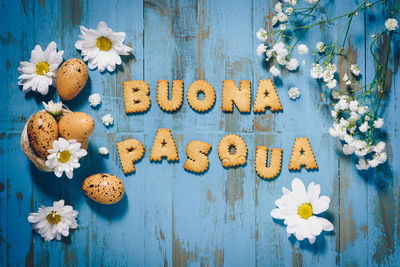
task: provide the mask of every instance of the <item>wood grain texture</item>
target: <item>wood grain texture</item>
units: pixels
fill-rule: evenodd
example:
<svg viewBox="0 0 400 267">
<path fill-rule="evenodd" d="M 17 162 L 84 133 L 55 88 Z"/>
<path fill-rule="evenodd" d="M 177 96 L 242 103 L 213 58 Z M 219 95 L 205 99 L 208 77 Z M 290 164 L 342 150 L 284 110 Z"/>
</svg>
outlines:
<svg viewBox="0 0 400 267">
<path fill-rule="evenodd" d="M 110 1 L 100 0 L 8 1 L 0 0 L 0 63 L 2 67 L 0 100 L 0 266 L 269 266 L 301 266 L 324 265 L 356 266 L 379 265 L 395 266 L 400 264 L 400 204 L 399 173 L 400 147 L 398 108 L 398 92 L 394 89 L 400 86 L 398 70 L 400 45 L 399 37 L 395 35 L 390 61 L 394 67 L 389 73 L 392 90 L 385 98 L 385 132 L 383 137 L 388 143 L 388 163 L 377 171 L 357 172 L 353 158 L 341 155 L 339 143 L 327 134 L 331 122 L 328 99 L 317 83 L 309 77 L 309 64 L 293 74 L 286 71 L 275 82 L 284 112 L 258 114 L 221 111 L 222 80 L 251 80 L 253 103 L 258 80 L 271 78 L 265 65 L 255 53 L 258 42 L 254 33 L 261 27 L 269 27 L 275 0 L 170 1 L 154 0 L 138 1 L 122 0 Z M 60 178 L 38 171 L 25 157 L 19 146 L 20 134 L 28 117 L 41 108 L 41 102 L 59 98 L 54 87 L 46 97 L 33 93 L 23 94 L 17 84 L 19 62 L 28 59 L 35 44 L 45 45 L 54 40 L 64 52 L 64 60 L 81 56 L 74 46 L 79 34 L 79 24 L 94 29 L 100 20 L 104 20 L 113 30 L 127 32 L 126 43 L 133 48 L 133 55 L 123 58 L 123 63 L 114 73 L 90 71 L 88 84 L 76 99 L 65 103 L 71 110 L 87 112 L 95 119 L 96 126 L 89 143 L 88 156 L 81 160 L 82 167 L 74 172 L 74 179 Z M 321 185 L 323 195 L 331 196 L 331 205 L 325 216 L 334 223 L 335 232 L 322 234 L 313 245 L 287 238 L 283 224 L 271 218 L 270 213 L 281 194 L 281 186 L 289 186 L 293 177 L 300 177 L 306 184 L 315 181 Z M 185 91 L 194 80 L 203 79 L 211 83 L 216 91 L 216 103 L 210 111 L 200 114 L 189 107 L 185 93 L 183 106 L 176 112 L 167 113 L 158 108 L 156 94 L 158 79 L 182 79 Z M 41 205 L 48 205 L 62 198 L 79 211 L 79 228 L 61 242 L 46 243 L 32 231 L 26 217 Z M 383 25 L 386 18 L 375 9 L 360 15 L 349 34 L 350 58 L 362 66 L 362 77 L 368 79 L 374 74 L 374 64 L 368 50 L 371 41 L 369 34 Z M 81 186 L 84 178 L 98 172 L 107 172 L 122 178 L 127 195 L 116 206 L 106 206 L 93 202 L 82 193 Z M 145 80 L 150 86 L 151 108 L 143 114 L 126 116 L 123 105 L 122 82 L 130 79 Z M 248 145 L 247 165 L 232 169 L 223 168 L 217 153 L 218 141 L 227 133 L 238 133 Z M 256 145 L 283 148 L 282 171 L 276 179 L 262 180 L 253 170 Z M 153 163 L 148 160 L 157 128 L 170 128 L 177 144 L 180 160 L 175 163 Z M 288 165 L 295 137 L 308 137 L 320 168 L 314 171 L 289 172 Z M 206 174 L 198 175 L 183 170 L 186 145 L 193 140 L 202 140 L 213 145 L 209 154 L 210 166 Z M 136 173 L 125 176 L 119 163 L 115 143 L 130 138 L 136 138 L 145 145 L 145 157 L 136 164 Z M 312 48 L 319 41 L 330 42 L 338 35 L 343 23 L 339 22 L 321 27 L 308 34 L 303 42 Z M 350 10 L 363 1 L 323 0 L 323 12 L 330 16 Z M 87 97 L 93 93 L 99 93 L 103 100 L 99 109 L 90 108 Z M 302 95 L 296 102 L 289 99 L 286 91 L 292 86 L 300 87 Z M 100 118 L 110 112 L 116 121 L 112 127 L 104 128 Z M 96 152 L 101 145 L 111 150 L 109 156 L 103 157 Z M 346 63 L 338 61 L 339 77 L 344 73 Z M 382 54 L 387 43 L 384 39 L 376 50 Z M 298 58 L 311 62 L 311 55 Z"/>
</svg>

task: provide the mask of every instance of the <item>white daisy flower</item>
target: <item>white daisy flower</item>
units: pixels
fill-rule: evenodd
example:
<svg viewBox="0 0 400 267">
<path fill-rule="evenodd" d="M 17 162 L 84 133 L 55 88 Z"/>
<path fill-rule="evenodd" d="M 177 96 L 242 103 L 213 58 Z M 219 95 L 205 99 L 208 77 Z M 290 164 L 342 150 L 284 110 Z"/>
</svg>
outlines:
<svg viewBox="0 0 400 267">
<path fill-rule="evenodd" d="M 64 205 L 64 200 L 58 200 L 60 201 L 53 202 L 53 206 L 49 207 L 42 206 L 38 208 L 38 212 L 32 213 L 28 216 L 28 221 L 33 224 L 32 228 L 38 232 L 44 239 L 46 241 L 50 241 L 54 239 L 60 241 L 62 236 L 68 237 L 69 233 L 69 229 L 76 229 L 78 226 L 76 219 L 78 212 L 74 210 L 72 206 L 68 205 Z"/>
<path fill-rule="evenodd" d="M 280 70 L 274 66 L 272 66 L 269 71 L 270 71 L 271 74 L 275 77 L 275 76 L 279 76 L 280 74 Z"/>
<path fill-rule="evenodd" d="M 51 99 L 46 105 L 46 103 L 42 101 L 42 103 L 48 113 L 50 113 L 53 117 L 57 118 L 62 115 L 63 109 L 63 105 L 61 101 L 56 103 L 54 103 Z"/>
<path fill-rule="evenodd" d="M 90 106 L 94 107 L 98 106 L 101 102 L 101 97 L 98 93 L 94 93 L 96 94 L 93 94 L 89 96 L 89 100 Z"/>
<path fill-rule="evenodd" d="M 298 47 L 298 52 L 300 55 L 307 54 L 309 50 L 307 46 L 304 44 L 300 44 Z"/>
<path fill-rule="evenodd" d="M 107 114 L 102 117 L 102 121 L 105 126 L 111 126 L 109 125 L 113 124 L 114 120 L 111 114 Z"/>
<path fill-rule="evenodd" d="M 53 170 L 55 175 L 60 178 L 64 172 L 69 179 L 73 179 L 73 170 L 80 167 L 79 159 L 87 155 L 87 151 L 81 148 L 81 143 L 78 143 L 75 139 L 69 140 L 59 137 L 58 140 L 53 142 L 53 148 L 48 150 L 49 154 L 47 157 L 46 166 Z"/>
<path fill-rule="evenodd" d="M 288 91 L 289 98 L 293 100 L 294 100 L 300 96 L 300 92 L 298 87 L 291 87 Z"/>
<path fill-rule="evenodd" d="M 266 30 L 262 28 L 260 28 L 259 31 L 257 31 L 256 35 L 259 40 L 263 42 L 265 42 L 268 38 L 268 36 Z"/>
<path fill-rule="evenodd" d="M 390 18 L 385 21 L 385 26 L 388 31 L 395 31 L 398 27 L 398 21 L 394 18 Z"/>
<path fill-rule="evenodd" d="M 81 54 L 84 58 L 84 61 L 88 61 L 88 66 L 91 70 L 97 67 L 101 73 L 106 69 L 111 72 L 114 71 L 116 66 L 121 64 L 121 55 L 128 55 L 133 49 L 123 44 L 126 36 L 125 32 L 113 32 L 111 28 L 108 28 L 105 22 L 100 21 L 96 30 L 88 29 L 83 26 L 79 26 L 82 34 L 78 36 L 82 39 L 75 43 L 76 49 L 81 50 Z"/>
<path fill-rule="evenodd" d="M 37 91 L 43 95 L 47 94 L 49 90 L 49 86 L 54 85 L 57 74 L 57 70 L 63 59 L 62 58 L 64 51 L 57 51 L 57 44 L 54 42 L 50 42 L 44 52 L 41 47 L 42 46 L 36 45 L 34 49 L 31 53 L 31 57 L 30 61 L 21 61 L 18 70 L 21 75 L 17 78 L 21 81 L 17 83 L 22 86 L 22 90 L 25 94 L 30 91 Z"/>
<path fill-rule="evenodd" d="M 329 208 L 330 198 L 326 196 L 320 196 L 320 185 L 313 182 L 309 184 L 307 191 L 302 181 L 298 178 L 294 178 L 292 181 L 292 191 L 284 187 L 282 187 L 283 196 L 275 201 L 277 208 L 271 211 L 271 216 L 276 219 L 284 220 L 284 224 L 287 225 L 286 229 L 288 237 L 293 234 L 299 241 L 304 240 L 306 237 L 312 245 L 316 241 L 316 236 L 320 235 L 322 231 L 332 231 L 334 227 L 327 219 L 321 217 L 315 216 L 324 212 Z"/>
<path fill-rule="evenodd" d="M 99 154 L 103 155 L 107 155 L 109 152 L 109 150 L 105 147 L 100 147 L 98 150 Z"/>
</svg>

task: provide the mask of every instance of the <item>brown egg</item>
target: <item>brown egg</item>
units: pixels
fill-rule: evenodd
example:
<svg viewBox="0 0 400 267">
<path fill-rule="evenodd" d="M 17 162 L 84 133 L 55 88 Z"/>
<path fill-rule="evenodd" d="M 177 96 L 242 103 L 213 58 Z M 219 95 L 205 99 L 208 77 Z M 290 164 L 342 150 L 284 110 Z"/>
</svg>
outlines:
<svg viewBox="0 0 400 267">
<path fill-rule="evenodd" d="M 28 122 L 27 129 L 28 138 L 31 146 L 36 155 L 41 158 L 46 159 L 49 154 L 48 150 L 52 148 L 53 142 L 58 139 L 58 128 L 57 123 L 54 117 L 48 113 L 44 111 L 40 111 L 33 115 Z"/>
<path fill-rule="evenodd" d="M 81 59 L 77 58 L 73 58 L 68 60 L 62 64 L 58 71 L 57 75 L 56 84 L 57 91 L 60 97 L 64 100 L 70 100 L 76 97 L 84 87 L 87 81 L 88 75 L 88 70 L 85 64 Z"/>
<path fill-rule="evenodd" d="M 95 125 L 94 119 L 89 115 L 83 112 L 71 112 L 62 116 L 58 123 L 58 131 L 60 136 L 68 140 L 75 139 L 81 143 L 88 139 L 94 129 Z"/>
<path fill-rule="evenodd" d="M 88 177 L 83 181 L 82 189 L 87 196 L 94 201 L 103 204 L 113 204 L 119 202 L 122 198 L 124 194 L 124 186 L 120 178 L 110 174 L 101 173 L 97 174 Z"/>
</svg>

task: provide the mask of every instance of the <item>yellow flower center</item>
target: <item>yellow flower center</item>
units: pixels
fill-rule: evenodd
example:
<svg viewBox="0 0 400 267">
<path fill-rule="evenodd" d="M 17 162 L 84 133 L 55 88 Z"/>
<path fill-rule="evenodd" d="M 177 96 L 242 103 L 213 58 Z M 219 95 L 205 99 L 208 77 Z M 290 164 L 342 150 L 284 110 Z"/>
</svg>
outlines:
<svg viewBox="0 0 400 267">
<path fill-rule="evenodd" d="M 64 163 L 68 161 L 70 159 L 71 155 L 69 151 L 66 150 L 59 153 L 59 162 Z"/>
<path fill-rule="evenodd" d="M 47 215 L 46 218 L 49 223 L 53 225 L 58 224 L 61 220 L 61 216 L 59 215 L 54 211 L 53 211 Z"/>
<path fill-rule="evenodd" d="M 298 210 L 298 214 L 299 214 L 301 218 L 306 219 L 313 215 L 312 211 L 312 207 L 309 203 L 305 203 L 300 206 Z"/>
<path fill-rule="evenodd" d="M 46 62 L 39 62 L 36 66 L 36 73 L 39 75 L 43 75 L 48 72 L 49 72 L 49 64 Z"/>
<path fill-rule="evenodd" d="M 111 41 L 108 38 L 104 37 L 99 37 L 97 40 L 97 46 L 100 50 L 105 51 L 109 51 L 111 49 L 112 45 Z"/>
</svg>

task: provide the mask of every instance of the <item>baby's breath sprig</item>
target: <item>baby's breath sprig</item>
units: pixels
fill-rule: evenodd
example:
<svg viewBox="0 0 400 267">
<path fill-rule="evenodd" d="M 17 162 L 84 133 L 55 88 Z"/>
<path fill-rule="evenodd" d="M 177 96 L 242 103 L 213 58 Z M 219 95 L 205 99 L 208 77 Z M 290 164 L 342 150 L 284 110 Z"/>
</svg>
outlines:
<svg viewBox="0 0 400 267">
<path fill-rule="evenodd" d="M 378 117 L 381 109 L 382 99 L 386 91 L 390 90 L 390 84 L 387 84 L 386 78 L 389 67 L 389 58 L 393 34 L 397 33 L 398 25 L 397 19 L 400 0 L 378 0 L 374 1 L 364 0 L 353 10 L 332 18 L 322 16 L 321 0 L 305 0 L 311 6 L 297 7 L 297 0 L 284 0 L 278 2 L 274 8 L 274 15 L 271 21 L 273 29 L 270 33 L 261 28 L 257 33 L 257 37 L 262 42 L 257 48 L 258 55 L 263 56 L 270 66 L 269 70 L 274 77 L 280 75 L 282 69 L 293 71 L 299 69 L 299 62 L 293 55 L 296 46 L 300 55 L 307 54 L 309 49 L 301 42 L 308 31 L 315 27 L 331 23 L 337 20 L 344 20 L 344 25 L 333 43 L 327 44 L 318 41 L 312 54 L 315 62 L 311 64 L 310 77 L 321 81 L 333 98 L 331 114 L 334 119 L 333 126 L 328 130 L 331 135 L 343 141 L 343 153 L 347 155 L 355 154 L 358 158 L 357 169 L 364 170 L 375 167 L 387 161 L 387 155 L 385 151 L 385 143 L 378 140 L 380 128 L 384 125 L 383 119 Z M 384 25 L 376 32 L 371 35 L 370 51 L 375 64 L 375 74 L 371 82 L 361 82 L 361 72 L 359 67 L 350 57 L 345 45 L 353 22 L 359 16 L 360 12 L 365 12 L 372 7 L 386 11 L 388 17 Z M 343 58 L 347 64 L 348 68 L 342 77 L 338 77 L 337 68 L 335 63 L 338 57 Z M 376 41 L 386 38 L 388 45 L 382 54 L 375 53 Z M 337 89 L 339 83 L 344 85 L 341 89 Z M 307 64 L 303 59 L 303 65 Z"/>
</svg>

